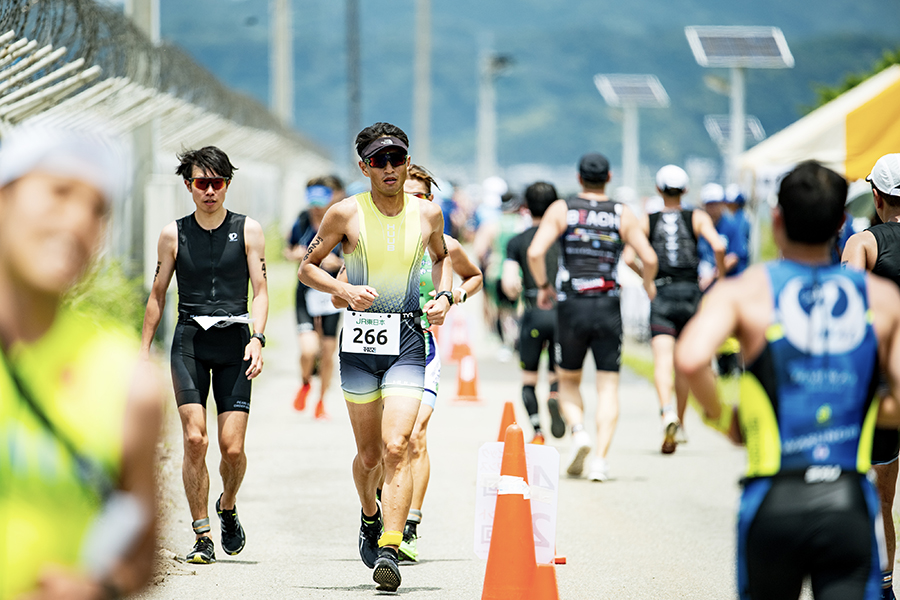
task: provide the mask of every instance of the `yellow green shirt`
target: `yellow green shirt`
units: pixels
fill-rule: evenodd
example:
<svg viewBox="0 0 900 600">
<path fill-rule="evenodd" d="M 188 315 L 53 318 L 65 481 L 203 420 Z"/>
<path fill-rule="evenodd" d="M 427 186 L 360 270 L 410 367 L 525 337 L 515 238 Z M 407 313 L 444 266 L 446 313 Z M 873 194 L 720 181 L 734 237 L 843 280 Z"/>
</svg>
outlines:
<svg viewBox="0 0 900 600">
<path fill-rule="evenodd" d="M 82 566 L 81 549 L 88 528 L 101 509 L 101 500 L 97 492 L 80 480 L 73 458 L 61 443 L 41 423 L 19 393 L 10 376 L 10 364 L 23 385 L 50 420 L 82 454 L 100 465 L 113 482 L 118 482 L 121 459 L 124 410 L 137 352 L 136 340 L 123 333 L 65 312 L 60 315 L 48 333 L 35 343 L 14 345 L 7 354 L 8 363 L 0 357 L 0 600 L 6 600 L 34 588 L 43 567 L 51 563 L 77 569 Z"/>
</svg>

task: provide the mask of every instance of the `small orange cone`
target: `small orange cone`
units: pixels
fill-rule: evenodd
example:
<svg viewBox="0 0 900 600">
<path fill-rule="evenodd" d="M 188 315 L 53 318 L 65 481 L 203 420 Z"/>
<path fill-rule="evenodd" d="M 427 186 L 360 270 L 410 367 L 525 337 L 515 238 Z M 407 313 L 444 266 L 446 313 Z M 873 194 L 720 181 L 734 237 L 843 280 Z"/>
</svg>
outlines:
<svg viewBox="0 0 900 600">
<path fill-rule="evenodd" d="M 505 440 L 507 430 L 509 426 L 516 423 L 514 406 L 512 401 L 507 401 L 504 406 L 498 438 L 497 442 L 504 442 Z"/>
<path fill-rule="evenodd" d="M 557 583 L 555 566 L 551 564 L 537 564 L 536 570 L 529 600 L 559 600 L 558 586 Z"/>
<path fill-rule="evenodd" d="M 452 347 L 450 361 L 459 361 L 464 357 L 472 354 L 468 339 L 468 328 L 465 314 L 460 312 L 455 314 L 452 323 L 452 329 L 451 333 Z"/>
<path fill-rule="evenodd" d="M 529 490 L 528 485 L 524 442 L 522 429 L 517 424 L 511 424 L 506 432 L 491 539 L 483 590 L 482 600 L 521 600 L 530 597 L 537 569 Z"/>
<path fill-rule="evenodd" d="M 477 365 L 474 357 L 470 355 L 466 355 L 460 361 L 458 371 L 458 389 L 455 401 L 472 401 L 476 402 L 480 401 L 477 390 Z"/>
</svg>

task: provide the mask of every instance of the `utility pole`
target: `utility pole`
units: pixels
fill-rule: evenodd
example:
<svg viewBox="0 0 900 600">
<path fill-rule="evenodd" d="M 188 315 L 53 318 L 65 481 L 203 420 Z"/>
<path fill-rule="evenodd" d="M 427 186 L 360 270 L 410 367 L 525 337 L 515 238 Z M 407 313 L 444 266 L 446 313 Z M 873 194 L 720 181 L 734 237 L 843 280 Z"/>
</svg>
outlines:
<svg viewBox="0 0 900 600">
<path fill-rule="evenodd" d="M 492 175 L 496 175 L 499 170 L 497 156 L 497 119 L 495 81 L 512 63 L 512 58 L 488 50 L 483 50 L 479 58 L 479 96 L 477 120 L 477 174 L 480 183 Z"/>
<path fill-rule="evenodd" d="M 151 121 L 140 125 L 132 131 L 132 142 L 134 153 L 134 176 L 131 193 L 131 201 L 125 205 L 124 218 L 127 234 L 123 245 L 127 248 L 126 274 L 130 277 L 139 277 L 146 273 L 145 252 L 146 189 L 153 173 L 155 164 L 156 132 L 155 123 Z M 125 0 L 125 14 L 132 19 L 139 30 L 147 36 L 154 45 L 158 45 L 160 39 L 159 30 L 159 7 L 158 0 Z M 141 65 L 148 72 L 150 81 L 155 79 L 157 64 Z M 149 282 L 145 276 L 145 285 Z"/>
<path fill-rule="evenodd" d="M 431 137 L 430 125 L 432 86 L 431 85 L 431 0 L 416 0 L 414 79 L 413 100 L 413 116 L 414 152 L 416 162 L 427 166 L 431 165 L 430 141 Z"/>
<path fill-rule="evenodd" d="M 358 174 L 358 158 L 355 151 L 355 137 L 362 128 L 361 103 L 360 47 L 359 24 L 359 0 L 346 0 L 346 24 L 348 69 L 348 119 L 347 123 L 349 143 L 348 167 L 350 168 L 349 174 L 352 177 Z"/>
<path fill-rule="evenodd" d="M 291 127 L 294 119 L 293 108 L 294 98 L 293 37 L 291 0 L 270 0 L 271 33 L 270 38 L 270 106 L 272 111 L 286 126 Z"/>
</svg>

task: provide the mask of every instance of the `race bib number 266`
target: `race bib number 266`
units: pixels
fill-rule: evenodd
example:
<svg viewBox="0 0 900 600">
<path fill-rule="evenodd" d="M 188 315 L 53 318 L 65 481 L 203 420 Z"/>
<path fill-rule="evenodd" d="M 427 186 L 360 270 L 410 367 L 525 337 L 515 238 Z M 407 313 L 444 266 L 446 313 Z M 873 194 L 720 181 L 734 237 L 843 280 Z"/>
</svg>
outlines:
<svg viewBox="0 0 900 600">
<path fill-rule="evenodd" d="M 383 313 L 364 313 L 352 311 L 346 311 L 342 336 L 342 351 L 350 353 L 385 355 L 399 355 L 400 337 L 400 325 L 401 319 L 399 314 Z"/>
</svg>

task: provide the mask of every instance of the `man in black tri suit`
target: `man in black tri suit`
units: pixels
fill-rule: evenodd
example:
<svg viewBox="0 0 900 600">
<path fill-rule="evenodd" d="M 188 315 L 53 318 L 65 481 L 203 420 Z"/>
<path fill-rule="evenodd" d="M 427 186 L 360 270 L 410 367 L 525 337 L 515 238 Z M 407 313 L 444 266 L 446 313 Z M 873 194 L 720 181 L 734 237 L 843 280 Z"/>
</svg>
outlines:
<svg viewBox="0 0 900 600">
<path fill-rule="evenodd" d="M 900 154 L 888 154 L 878 159 L 867 179 L 871 184 L 876 212 L 882 222 L 850 237 L 845 246 L 842 256 L 842 263 L 848 266 L 868 271 L 891 280 L 900 287 Z M 898 451 L 900 447 L 900 432 L 895 428 L 877 428 L 874 435 L 872 453 L 872 465 L 877 477 L 876 486 L 880 496 L 887 551 L 888 567 L 883 573 L 883 587 L 882 598 L 891 600 L 895 598 L 892 585 L 892 576 L 896 547 L 896 537 L 892 511 L 898 475 Z M 879 393 L 888 393 L 882 385 Z"/>
<path fill-rule="evenodd" d="M 682 426 L 688 397 L 687 383 L 676 371 L 673 378 L 673 357 L 675 342 L 683 328 L 699 307 L 701 295 L 698 279 L 698 240 L 703 237 L 714 251 L 719 277 L 724 277 L 725 247 L 709 215 L 703 210 L 683 209 L 680 200 L 688 188 L 689 181 L 687 173 L 677 165 L 666 165 L 659 170 L 656 177 L 657 190 L 665 202 L 663 210 L 643 217 L 642 226 L 658 258 L 659 264 L 656 282 L 657 296 L 652 300 L 650 315 L 651 345 L 654 363 L 654 381 L 658 396 L 664 434 L 661 450 L 662 454 L 672 454 L 676 448 L 676 434 Z M 641 273 L 640 266 L 630 259 L 635 253 L 626 251 L 626 261 L 636 272 Z M 671 395 L 674 388 L 676 397 L 676 408 L 672 405 Z"/>
<path fill-rule="evenodd" d="M 738 518 L 738 589 L 741 599 L 795 600 L 808 576 L 816 600 L 876 600 L 881 594 L 880 560 L 883 551 L 877 494 L 867 477 L 874 427 L 900 425 L 896 395 L 900 374 L 900 292 L 892 282 L 877 276 L 831 264 L 831 241 L 841 225 L 848 184 L 840 175 L 811 160 L 798 166 L 782 180 L 772 218 L 773 236 L 783 259 L 752 266 L 741 275 L 718 282 L 681 335 L 675 353 L 676 367 L 687 379 L 707 424 L 747 447 L 747 466 Z M 737 337 L 748 366 L 742 376 L 738 407 L 721 403 L 710 362 L 717 349 L 730 334 Z M 880 399 L 875 395 L 879 367 L 886 370 L 892 394 Z"/>
<path fill-rule="evenodd" d="M 656 295 L 654 280 L 657 270 L 657 257 L 640 227 L 640 222 L 627 206 L 610 200 L 604 192 L 610 178 L 609 163 L 602 154 L 588 153 L 579 162 L 579 180 L 583 192 L 564 200 L 557 200 L 547 210 L 527 251 L 528 263 L 539 291 L 537 305 L 543 309 L 552 308 L 554 295 L 557 301 L 557 339 L 555 347 L 562 413 L 572 432 L 572 447 L 566 470 L 570 476 L 580 476 L 591 447 L 590 437 L 584 429 L 584 413 L 580 387 L 583 364 L 588 348 L 592 350 L 597 370 L 597 451 L 588 475 L 592 481 L 606 481 L 609 477 L 606 459 L 618 418 L 618 387 L 622 331 L 617 266 L 624 244 L 633 246 L 643 264 L 644 287 L 651 299 Z M 559 268 L 555 283 L 548 278 L 544 256 L 558 240 L 560 251 Z"/>
<path fill-rule="evenodd" d="M 536 182 L 525 190 L 525 199 L 533 220 L 532 227 L 512 238 L 507 245 L 501 280 L 502 289 L 507 298 L 523 297 L 525 308 L 519 323 L 519 344 L 520 366 L 522 370 L 522 398 L 534 431 L 533 443 L 544 444 L 544 437 L 541 430 L 539 410 L 535 388 L 538 381 L 538 368 L 541 355 L 545 347 L 549 349 L 548 374 L 550 392 L 547 403 L 551 419 L 551 433 L 559 439 L 564 435 L 566 426 L 559 409 L 558 379 L 555 372 L 554 351 L 553 345 L 556 337 L 556 309 L 544 310 L 537 307 L 538 288 L 528 267 L 527 250 L 548 207 L 559 198 L 554 186 L 545 182 Z M 554 243 L 544 257 L 548 279 L 555 281 L 558 266 L 559 246 Z"/>
<path fill-rule="evenodd" d="M 165 306 L 166 292 L 174 272 L 177 278 L 179 305 L 171 352 L 171 370 L 184 438 L 183 479 L 196 537 L 194 548 L 186 557 L 189 562 L 207 564 L 216 561 L 208 517 L 209 476 L 205 462 L 208 443 L 206 423 L 206 401 L 211 385 L 216 403 L 223 492 L 216 502 L 223 550 L 230 555 L 238 554 L 245 545 L 245 534 L 237 515 L 236 496 L 246 469 L 244 442 L 250 405 L 251 380 L 263 370 L 262 352 L 268 308 L 264 233 L 258 222 L 224 208 L 225 196 L 235 169 L 225 153 L 214 146 L 180 153 L 176 173 L 182 177 L 196 207 L 193 213 L 167 225 L 159 235 L 157 268 L 145 314 L 142 335 L 142 352 L 147 355 Z M 248 315 L 248 280 L 253 289 L 252 310 Z"/>
</svg>

